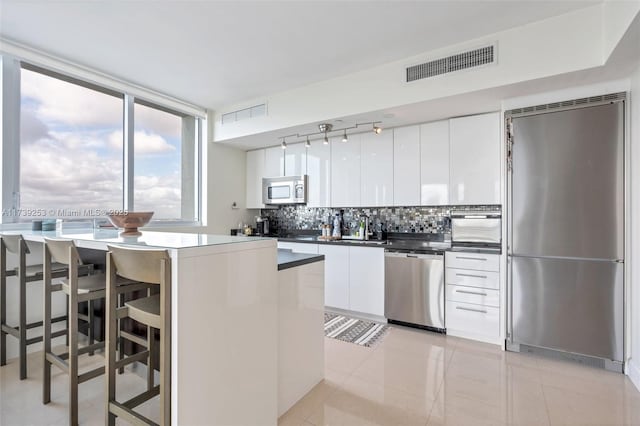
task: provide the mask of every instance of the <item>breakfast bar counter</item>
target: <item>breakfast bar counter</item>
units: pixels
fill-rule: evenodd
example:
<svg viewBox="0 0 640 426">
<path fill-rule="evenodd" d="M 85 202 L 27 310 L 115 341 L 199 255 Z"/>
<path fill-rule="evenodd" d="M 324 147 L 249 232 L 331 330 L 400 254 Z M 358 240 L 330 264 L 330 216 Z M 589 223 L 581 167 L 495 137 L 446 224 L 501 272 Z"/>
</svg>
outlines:
<svg viewBox="0 0 640 426">
<path fill-rule="evenodd" d="M 246 424 L 275 425 L 283 405 L 278 400 L 278 377 L 288 366 L 278 360 L 279 327 L 279 298 L 283 297 L 279 284 L 277 240 L 271 239 L 215 235 L 144 231 L 137 237 L 123 237 L 115 230 L 92 230 L 71 229 L 58 231 L 4 230 L 3 233 L 20 233 L 29 242 L 43 242 L 45 237 L 73 239 L 78 247 L 106 251 L 109 244 L 168 249 L 172 262 L 171 311 L 172 343 L 171 362 L 172 424 Z M 308 390 L 309 385 L 300 387 L 288 391 L 288 405 L 303 396 Z M 323 294 L 323 276 L 319 276 L 320 288 L 312 288 L 313 295 Z M 319 336 L 323 333 L 321 322 L 313 321 L 318 330 L 307 330 Z M 316 275 L 322 271 L 322 261 L 309 270 Z M 323 378 L 323 365 L 313 379 L 316 383 Z M 322 295 L 312 308 L 322 310 Z M 300 303 L 294 294 L 287 294 L 293 304 Z M 296 310 L 290 303 L 289 311 Z M 304 268 L 300 265 L 289 270 Z M 304 266 L 310 268 L 308 259 Z M 299 288 L 292 284 L 291 289 Z"/>
</svg>

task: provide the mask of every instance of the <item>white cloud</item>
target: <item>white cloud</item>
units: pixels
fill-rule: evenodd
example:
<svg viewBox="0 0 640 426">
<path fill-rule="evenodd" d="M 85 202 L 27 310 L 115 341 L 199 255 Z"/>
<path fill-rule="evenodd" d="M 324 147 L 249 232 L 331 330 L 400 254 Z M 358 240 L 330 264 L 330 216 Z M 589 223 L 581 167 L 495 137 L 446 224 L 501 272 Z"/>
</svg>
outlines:
<svg viewBox="0 0 640 426">
<path fill-rule="evenodd" d="M 21 76 L 21 87 L 22 95 L 35 100 L 39 104 L 36 111 L 41 120 L 59 122 L 70 125 L 81 126 L 96 126 L 100 125 L 115 126 L 122 125 L 122 99 L 37 73 L 23 69 Z"/>
<path fill-rule="evenodd" d="M 158 154 L 175 151 L 175 147 L 167 142 L 165 138 L 157 134 L 149 133 L 145 131 L 136 131 L 134 134 L 134 150 L 136 155 L 145 155 Z M 110 147 L 117 150 L 122 150 L 123 142 L 123 131 L 113 131 L 108 138 Z"/>
<path fill-rule="evenodd" d="M 135 209 L 139 211 L 154 211 L 154 218 L 181 218 L 181 179 L 180 174 L 175 173 L 170 175 L 160 176 L 149 176 L 143 175 L 134 177 L 134 199 Z"/>
</svg>

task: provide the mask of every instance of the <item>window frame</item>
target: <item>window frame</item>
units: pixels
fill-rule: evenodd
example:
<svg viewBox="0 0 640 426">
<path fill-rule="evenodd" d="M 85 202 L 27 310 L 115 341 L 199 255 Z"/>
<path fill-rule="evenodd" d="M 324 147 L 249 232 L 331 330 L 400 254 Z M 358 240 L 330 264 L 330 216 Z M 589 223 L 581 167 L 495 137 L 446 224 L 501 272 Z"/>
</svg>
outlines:
<svg viewBox="0 0 640 426">
<path fill-rule="evenodd" d="M 122 205 L 123 210 L 135 211 L 134 196 L 134 125 L 135 121 L 134 108 L 135 103 L 182 117 L 191 117 L 195 120 L 194 137 L 192 142 L 181 140 L 181 143 L 194 143 L 192 165 L 194 169 L 194 187 L 188 196 L 188 201 L 193 203 L 194 221 L 182 218 L 151 220 L 150 227 L 174 227 L 203 226 L 203 193 L 202 178 L 203 168 L 202 145 L 206 119 L 202 116 L 180 111 L 126 91 L 116 90 L 9 56 L 0 54 L 0 83 L 2 87 L 0 104 L 1 126 L 3 144 L 1 152 L 2 207 L 3 211 L 12 210 L 17 211 L 20 207 L 20 166 L 21 144 L 20 135 L 21 87 L 21 73 L 23 69 L 34 72 L 122 99 L 123 127 L 123 182 Z M 1 224 L 25 222 L 25 218 L 2 214 Z"/>
</svg>

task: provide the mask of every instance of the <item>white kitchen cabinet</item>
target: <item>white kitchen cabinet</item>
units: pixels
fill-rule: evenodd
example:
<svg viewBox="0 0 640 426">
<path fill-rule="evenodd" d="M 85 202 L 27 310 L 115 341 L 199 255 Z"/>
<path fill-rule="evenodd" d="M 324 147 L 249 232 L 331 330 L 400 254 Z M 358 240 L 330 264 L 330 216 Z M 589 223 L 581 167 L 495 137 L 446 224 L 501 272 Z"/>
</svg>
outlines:
<svg viewBox="0 0 640 426">
<path fill-rule="evenodd" d="M 331 193 L 331 144 L 324 145 L 321 141 L 313 141 L 310 148 L 307 149 L 306 161 L 307 165 L 306 172 L 308 175 L 308 198 L 307 207 L 330 207 Z"/>
<path fill-rule="evenodd" d="M 500 113 L 491 113 L 450 119 L 450 204 L 466 205 L 475 204 L 501 204 L 500 187 Z"/>
<path fill-rule="evenodd" d="M 284 176 L 284 151 L 280 146 L 265 148 L 265 160 L 264 173 L 263 177 L 275 177 Z"/>
<path fill-rule="evenodd" d="M 445 257 L 446 272 L 445 276 L 446 298 L 445 323 L 449 335 L 472 339 L 495 344 L 499 343 L 500 335 L 499 319 L 500 315 L 500 295 L 499 284 L 500 254 L 491 254 L 456 252 L 446 252 Z"/>
<path fill-rule="evenodd" d="M 394 152 L 392 131 L 384 131 L 380 134 L 376 134 L 372 132 L 368 132 L 360 135 L 361 139 L 361 189 L 360 206 L 366 207 L 377 206 L 386 206 L 393 205 L 394 193 L 393 195 L 394 183 L 393 156 Z"/>
<path fill-rule="evenodd" d="M 410 126 L 393 129 L 393 206 L 416 206 L 421 204 L 421 177 L 420 134 L 420 126 Z"/>
<path fill-rule="evenodd" d="M 420 125 L 420 204 L 429 206 L 449 204 L 450 156 L 449 129 L 449 120 L 442 120 L 444 121 L 433 122 Z"/>
<path fill-rule="evenodd" d="M 341 141 L 341 138 L 331 138 L 331 206 L 336 207 L 361 207 L 361 135 L 351 135 L 346 143 Z"/>
<path fill-rule="evenodd" d="M 317 253 L 325 255 L 325 306 L 349 310 L 349 281 L 350 277 L 349 270 L 349 248 L 351 247 L 323 244 L 319 244 Z"/>
<path fill-rule="evenodd" d="M 277 245 L 279 249 L 286 249 L 291 250 L 294 252 L 301 253 L 314 254 L 318 254 L 318 244 L 308 243 L 299 243 L 282 241 L 278 241 Z"/>
<path fill-rule="evenodd" d="M 284 156 L 285 176 L 297 176 L 307 174 L 307 150 L 304 143 L 298 143 L 296 144 L 289 144 L 284 152 Z"/>
<path fill-rule="evenodd" d="M 380 316 L 384 316 L 384 248 L 356 247 L 351 246 L 349 249 L 349 309 L 353 311 Z"/>
<path fill-rule="evenodd" d="M 262 177 L 264 176 L 265 156 L 265 149 L 258 149 L 260 150 L 248 151 L 246 154 L 246 208 L 251 209 L 259 209 L 264 208 L 264 204 L 262 202 Z"/>
</svg>

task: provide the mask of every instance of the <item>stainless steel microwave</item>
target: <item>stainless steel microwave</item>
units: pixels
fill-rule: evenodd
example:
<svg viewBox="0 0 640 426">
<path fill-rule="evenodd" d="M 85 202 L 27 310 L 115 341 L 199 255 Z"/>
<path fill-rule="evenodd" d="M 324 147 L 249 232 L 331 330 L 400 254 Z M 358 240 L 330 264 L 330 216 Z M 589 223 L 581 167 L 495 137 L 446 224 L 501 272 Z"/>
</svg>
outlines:
<svg viewBox="0 0 640 426">
<path fill-rule="evenodd" d="M 263 203 L 268 205 L 279 204 L 305 204 L 307 201 L 307 195 L 308 175 L 301 175 L 299 176 L 292 176 L 268 178 L 262 178 L 262 197 Z"/>
<path fill-rule="evenodd" d="M 466 211 L 462 212 L 451 212 L 452 244 L 488 245 L 497 245 L 501 243 L 501 213 L 493 211 Z"/>
</svg>

